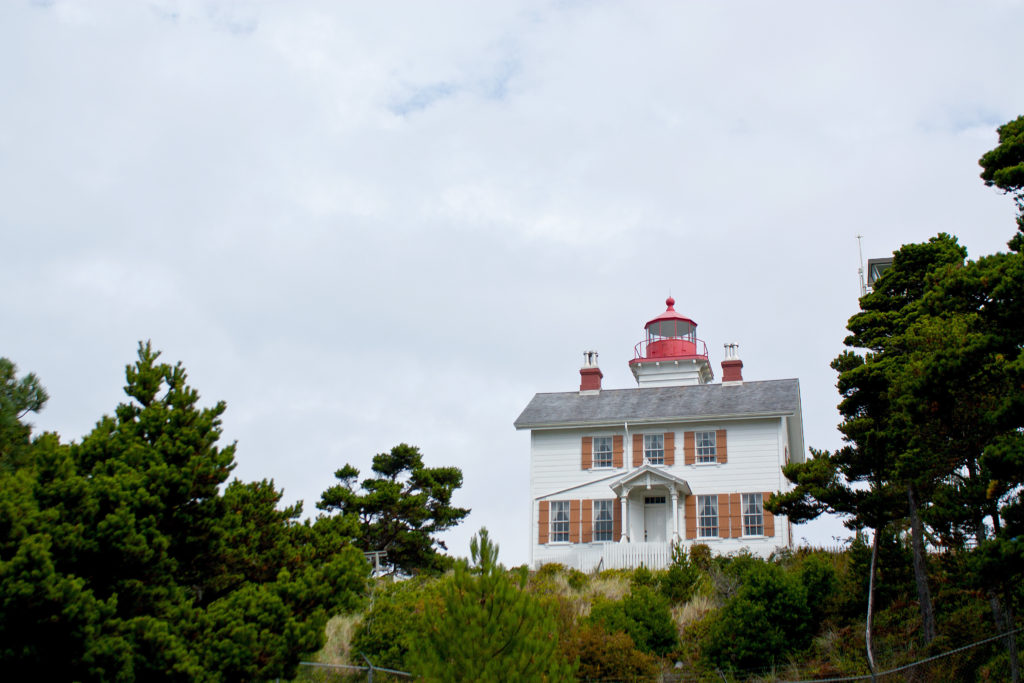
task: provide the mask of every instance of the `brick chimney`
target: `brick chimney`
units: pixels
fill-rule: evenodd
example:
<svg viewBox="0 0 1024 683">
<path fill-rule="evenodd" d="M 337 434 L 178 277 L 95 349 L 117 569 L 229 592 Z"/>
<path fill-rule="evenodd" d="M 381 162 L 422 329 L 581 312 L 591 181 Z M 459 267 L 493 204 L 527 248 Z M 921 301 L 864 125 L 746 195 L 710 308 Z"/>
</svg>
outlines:
<svg viewBox="0 0 1024 683">
<path fill-rule="evenodd" d="M 728 343 L 724 345 L 725 351 L 725 358 L 722 362 L 722 369 L 723 373 L 722 378 L 722 383 L 743 382 L 742 371 L 743 364 L 738 355 L 738 344 L 732 343 Z"/>
<path fill-rule="evenodd" d="M 599 392 L 601 389 L 601 381 L 604 376 L 598 366 L 598 353 L 595 351 L 586 351 L 584 354 L 584 363 L 580 371 L 581 379 L 580 392 Z"/>
</svg>

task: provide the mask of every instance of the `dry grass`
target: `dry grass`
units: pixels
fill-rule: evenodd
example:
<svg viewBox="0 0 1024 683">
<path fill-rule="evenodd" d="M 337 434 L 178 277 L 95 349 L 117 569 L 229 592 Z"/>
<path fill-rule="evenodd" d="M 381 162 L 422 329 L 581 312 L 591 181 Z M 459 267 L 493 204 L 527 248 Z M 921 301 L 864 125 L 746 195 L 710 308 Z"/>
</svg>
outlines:
<svg viewBox="0 0 1024 683">
<path fill-rule="evenodd" d="M 672 607 L 672 615 L 681 632 L 687 626 L 700 620 L 709 612 L 715 609 L 715 601 L 710 597 L 699 593 L 686 603 Z"/>
<path fill-rule="evenodd" d="M 628 594 L 630 590 L 630 585 L 629 581 L 626 577 L 619 575 L 599 575 L 591 577 L 588 588 L 588 593 L 591 598 L 599 596 L 612 601 L 620 600 Z"/>
<path fill-rule="evenodd" d="M 317 653 L 315 659 L 321 663 L 338 665 L 353 664 L 349 659 L 349 647 L 355 630 L 362 618 L 363 614 L 339 615 L 329 619 L 326 628 L 326 642 L 324 648 Z"/>
</svg>

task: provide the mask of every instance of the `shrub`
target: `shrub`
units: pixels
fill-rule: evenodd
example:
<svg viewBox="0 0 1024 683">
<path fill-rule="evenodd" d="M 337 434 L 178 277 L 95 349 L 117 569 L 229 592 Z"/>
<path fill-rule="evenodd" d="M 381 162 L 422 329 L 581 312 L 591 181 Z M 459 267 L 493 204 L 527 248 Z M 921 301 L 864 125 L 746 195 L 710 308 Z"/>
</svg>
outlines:
<svg viewBox="0 0 1024 683">
<path fill-rule="evenodd" d="M 630 636 L 638 649 L 645 652 L 664 655 L 673 650 L 678 643 L 678 634 L 667 599 L 651 586 L 638 585 L 633 587 L 630 593 L 620 601 L 598 601 L 592 606 L 590 617 L 591 623 L 600 625 L 608 633 L 623 632 Z"/>
<path fill-rule="evenodd" d="M 360 655 L 364 655 L 376 666 L 407 671 L 406 658 L 414 638 L 423 628 L 425 614 L 441 609 L 440 582 L 435 579 L 414 578 L 403 581 L 381 581 L 378 585 L 378 592 L 374 595 L 373 604 L 361 623 L 356 627 L 350 646 L 350 660 L 356 664 L 364 663 Z"/>
<path fill-rule="evenodd" d="M 599 626 L 590 623 L 576 631 L 567 646 L 565 654 L 570 661 L 579 659 L 578 679 L 586 680 L 647 681 L 656 676 L 658 670 L 656 658 L 637 649 L 633 641 L 627 634 L 620 632 L 609 634 Z"/>
<path fill-rule="evenodd" d="M 757 563 L 744 563 L 741 585 L 736 595 L 729 600 L 711 624 L 703 652 L 705 659 L 716 666 L 744 669 L 756 669 L 772 665 L 788 653 L 806 648 L 810 644 L 809 614 L 805 589 L 797 578 L 786 574 L 780 567 L 761 561 Z"/>
</svg>

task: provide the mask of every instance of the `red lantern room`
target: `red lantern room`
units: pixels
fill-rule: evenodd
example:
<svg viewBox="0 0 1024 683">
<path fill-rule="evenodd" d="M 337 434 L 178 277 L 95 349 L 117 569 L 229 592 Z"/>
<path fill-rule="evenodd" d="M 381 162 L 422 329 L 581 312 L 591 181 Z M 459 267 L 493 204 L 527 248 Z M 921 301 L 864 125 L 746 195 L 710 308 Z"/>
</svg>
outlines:
<svg viewBox="0 0 1024 683">
<path fill-rule="evenodd" d="M 646 338 L 635 346 L 634 359 L 630 361 L 631 370 L 640 386 L 665 386 L 709 383 L 713 378 L 708 358 L 706 344 L 696 337 L 696 323 L 674 309 L 675 300 L 670 296 L 666 301 L 667 310 L 645 324 Z"/>
</svg>

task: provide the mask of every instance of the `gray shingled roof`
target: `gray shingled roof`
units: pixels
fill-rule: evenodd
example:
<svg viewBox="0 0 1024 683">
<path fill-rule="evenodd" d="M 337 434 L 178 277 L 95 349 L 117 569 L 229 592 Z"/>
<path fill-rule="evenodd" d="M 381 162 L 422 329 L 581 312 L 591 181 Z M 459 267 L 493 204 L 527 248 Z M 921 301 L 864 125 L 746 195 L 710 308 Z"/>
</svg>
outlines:
<svg viewBox="0 0 1024 683">
<path fill-rule="evenodd" d="M 799 381 L 795 379 L 752 381 L 734 385 L 719 384 L 603 390 L 596 394 L 583 394 L 572 392 L 536 394 L 513 424 L 518 429 L 580 425 L 617 424 L 624 421 L 635 422 L 696 419 L 718 417 L 793 414 L 799 411 Z"/>
</svg>

